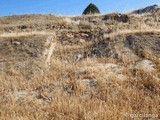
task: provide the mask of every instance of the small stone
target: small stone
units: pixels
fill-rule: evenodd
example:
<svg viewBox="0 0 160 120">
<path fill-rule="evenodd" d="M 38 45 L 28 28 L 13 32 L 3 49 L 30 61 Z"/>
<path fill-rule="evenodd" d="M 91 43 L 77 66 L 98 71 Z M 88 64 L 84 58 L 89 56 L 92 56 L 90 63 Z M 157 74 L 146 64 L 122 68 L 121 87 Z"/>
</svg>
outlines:
<svg viewBox="0 0 160 120">
<path fill-rule="evenodd" d="M 76 61 L 80 61 L 83 57 L 83 55 L 81 54 L 79 54 L 75 56 L 74 59 Z"/>
<path fill-rule="evenodd" d="M 88 37 L 90 35 L 83 33 L 81 33 L 81 36 L 84 37 Z"/>
<path fill-rule="evenodd" d="M 21 43 L 17 41 L 13 41 L 12 44 L 16 45 L 20 45 Z"/>
<path fill-rule="evenodd" d="M 79 41 L 80 43 L 84 43 L 86 41 L 84 39 L 80 39 Z"/>
</svg>

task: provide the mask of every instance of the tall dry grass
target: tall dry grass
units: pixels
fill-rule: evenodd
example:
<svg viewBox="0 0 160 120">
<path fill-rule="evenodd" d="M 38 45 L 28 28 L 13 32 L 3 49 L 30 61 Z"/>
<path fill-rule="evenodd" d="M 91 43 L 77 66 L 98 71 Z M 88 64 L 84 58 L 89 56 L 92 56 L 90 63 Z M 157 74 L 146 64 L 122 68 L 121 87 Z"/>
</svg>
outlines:
<svg viewBox="0 0 160 120">
<path fill-rule="evenodd" d="M 87 86 L 81 82 L 77 75 L 76 71 L 80 68 L 89 66 L 93 66 L 100 63 L 106 64 L 111 62 L 117 64 L 120 62 L 115 59 L 111 58 L 88 58 L 79 62 L 66 63 L 65 58 L 66 51 L 71 51 L 72 47 L 65 48 L 62 46 L 58 48 L 56 54 L 60 57 L 58 58 L 53 56 L 50 70 L 43 76 L 37 76 L 35 79 L 27 81 L 17 81 L 9 76 L 1 77 L 0 82 L 0 118 L 6 120 L 15 120 L 19 119 L 30 120 L 49 120 L 53 119 L 60 120 L 91 120 L 95 119 L 102 120 L 111 119 L 109 120 L 126 119 L 131 119 L 126 117 L 126 113 L 131 114 L 140 114 L 144 113 L 149 114 L 159 114 L 160 110 L 160 91 L 159 87 L 160 84 L 154 76 L 159 76 L 159 66 L 157 72 L 153 73 L 147 73 L 143 71 L 136 69 L 126 70 L 125 73 L 130 77 L 124 81 L 120 81 L 115 77 L 106 80 L 102 77 L 103 71 L 88 71 L 91 73 L 84 77 L 90 79 L 97 79 L 98 81 L 95 87 L 91 87 Z M 125 66 L 126 59 L 120 64 Z M 159 63 L 159 62 L 156 58 L 154 62 Z"/>
<path fill-rule="evenodd" d="M 133 114 L 160 114 L 160 80 L 159 82 L 160 74 L 160 65 L 159 58 L 154 56 L 147 48 L 144 52 L 144 59 L 148 59 L 153 61 L 156 65 L 156 71 L 152 73 L 148 73 L 145 71 L 138 69 L 130 69 L 128 66 L 133 63 L 127 58 L 118 59 L 102 57 L 101 58 L 95 57 L 89 57 L 77 62 L 73 61 L 73 57 L 77 51 L 81 51 L 86 47 L 93 45 L 95 43 L 89 42 L 79 45 L 68 45 L 64 46 L 58 43 L 55 53 L 52 57 L 51 65 L 50 69 L 46 70 L 43 76 L 39 75 L 30 80 L 19 80 L 18 72 L 12 69 L 6 73 L 3 72 L 3 69 L 0 69 L 0 119 L 3 120 L 120 120 L 131 119 L 132 116 L 127 116 Z M 104 64 L 111 63 L 123 66 L 125 69 L 121 72 L 128 76 L 127 79 L 120 81 L 117 77 L 113 76 L 108 79 L 103 77 L 106 73 L 104 69 L 97 69 L 96 67 L 93 69 L 89 69 L 83 73 L 78 73 L 80 68 L 91 67 L 95 66 L 99 64 L 106 65 Z M 127 30 L 116 31 L 112 33 L 105 36 L 106 37 L 114 37 L 117 35 L 133 34 L 142 32 L 153 32 L 160 33 L 159 29 L 146 29 L 142 30 L 138 29 L 125 29 Z M 46 32 L 34 33 L 19 33 L 1 34 L 0 37 L 27 36 L 33 34 L 51 34 Z M 91 86 L 86 85 L 82 79 L 97 80 L 95 85 Z M 93 27 L 90 23 L 88 27 Z M 139 119 L 148 119 L 146 118 L 136 118 Z M 89 23 L 81 23 L 85 25 Z M 124 24 L 121 24 L 123 28 Z"/>
</svg>

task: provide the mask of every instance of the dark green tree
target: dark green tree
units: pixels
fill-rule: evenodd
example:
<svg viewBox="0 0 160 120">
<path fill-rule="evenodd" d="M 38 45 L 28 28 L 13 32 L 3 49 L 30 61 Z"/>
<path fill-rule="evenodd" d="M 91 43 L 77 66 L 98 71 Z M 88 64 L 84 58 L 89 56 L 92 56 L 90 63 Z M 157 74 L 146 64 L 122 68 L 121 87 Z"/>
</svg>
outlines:
<svg viewBox="0 0 160 120">
<path fill-rule="evenodd" d="M 97 6 L 92 3 L 90 3 L 85 10 L 84 9 L 83 15 L 92 14 L 100 14 L 100 12 Z"/>
</svg>

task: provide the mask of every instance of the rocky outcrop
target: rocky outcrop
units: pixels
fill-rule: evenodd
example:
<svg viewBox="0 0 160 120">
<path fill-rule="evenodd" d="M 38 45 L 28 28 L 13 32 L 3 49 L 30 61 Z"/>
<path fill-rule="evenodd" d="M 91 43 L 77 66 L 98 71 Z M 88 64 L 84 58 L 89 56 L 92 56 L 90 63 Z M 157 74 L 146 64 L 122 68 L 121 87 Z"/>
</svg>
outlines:
<svg viewBox="0 0 160 120">
<path fill-rule="evenodd" d="M 135 14 L 142 14 L 149 13 L 155 11 L 156 8 L 158 8 L 158 5 L 151 5 L 153 6 L 148 6 L 144 8 L 136 10 L 131 13 Z"/>
</svg>

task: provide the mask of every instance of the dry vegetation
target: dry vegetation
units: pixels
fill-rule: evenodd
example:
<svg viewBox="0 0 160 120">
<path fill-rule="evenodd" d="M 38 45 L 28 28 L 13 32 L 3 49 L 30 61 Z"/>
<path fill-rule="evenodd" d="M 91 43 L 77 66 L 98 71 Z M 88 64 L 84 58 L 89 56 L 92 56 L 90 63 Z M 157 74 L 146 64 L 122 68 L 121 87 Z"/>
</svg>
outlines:
<svg viewBox="0 0 160 120">
<path fill-rule="evenodd" d="M 131 117 L 126 117 L 126 113 L 131 114 L 160 114 L 160 28 L 160 20 L 159 14 L 129 15 L 119 18 L 114 14 L 107 15 L 70 17 L 62 17 L 50 15 L 30 15 L 3 17 L 0 18 L 0 51 L 0 119 L 3 120 L 118 120 L 131 119 Z M 43 63 L 36 60 L 41 58 L 33 56 L 38 50 L 42 50 L 36 45 L 40 45 L 42 39 L 46 39 L 46 36 L 50 36 L 54 31 L 57 36 L 57 44 L 51 59 L 51 64 L 46 68 L 40 68 L 44 71 L 40 74 L 36 74 L 33 72 L 38 65 L 43 65 Z M 20 41 L 26 43 L 29 47 L 19 45 L 19 43 L 14 43 L 17 45 L 12 45 L 9 41 Z M 31 40 L 37 40 L 30 47 L 29 45 Z M 23 61 L 31 61 L 23 67 Z M 17 70 L 16 63 L 20 63 Z M 32 55 L 26 51 L 31 51 Z M 147 119 L 145 118 L 136 118 L 139 119 Z M 26 47 L 25 51 L 21 51 Z"/>
</svg>

